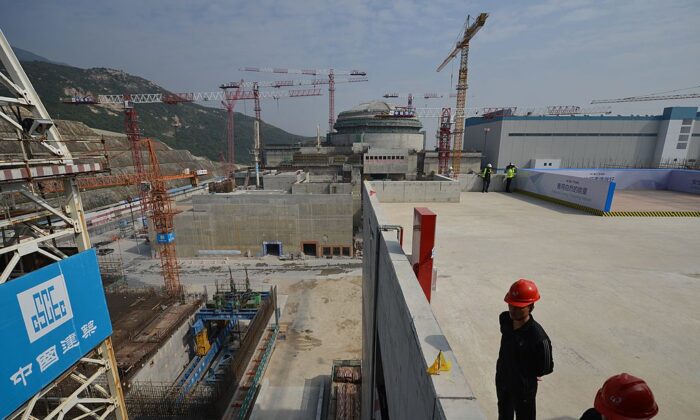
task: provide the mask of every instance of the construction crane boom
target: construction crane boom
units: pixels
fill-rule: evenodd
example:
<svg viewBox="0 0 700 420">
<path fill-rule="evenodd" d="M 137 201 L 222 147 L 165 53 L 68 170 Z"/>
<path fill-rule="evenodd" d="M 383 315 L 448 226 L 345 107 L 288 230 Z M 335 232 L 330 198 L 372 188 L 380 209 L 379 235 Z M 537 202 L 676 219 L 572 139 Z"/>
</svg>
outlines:
<svg viewBox="0 0 700 420">
<path fill-rule="evenodd" d="M 510 116 L 565 115 L 586 115 L 611 114 L 611 107 L 607 106 L 590 107 L 572 106 L 519 107 L 514 106 L 508 107 L 474 107 L 464 108 L 464 117 L 475 117 L 482 116 L 487 117 Z M 442 118 L 444 108 L 426 107 L 395 107 L 396 108 L 381 114 L 376 117 L 383 118 Z"/>
<path fill-rule="evenodd" d="M 197 102 L 221 101 L 226 99 L 226 93 L 222 91 L 210 92 L 164 93 L 131 94 L 123 95 L 119 94 L 103 95 L 98 95 L 96 98 L 91 96 L 81 97 L 76 96 L 62 99 L 62 102 L 66 104 L 86 105 L 93 104 L 123 104 L 127 103 L 136 104 L 145 104 L 162 103 L 171 104 Z M 305 89 L 301 90 L 277 91 L 267 91 L 259 92 L 260 98 L 275 99 L 285 97 L 308 96 L 322 96 L 321 89 Z M 255 95 L 254 91 L 241 91 L 238 99 L 254 99 Z"/>
<path fill-rule="evenodd" d="M 333 126 L 335 121 L 334 100 L 335 84 L 336 82 L 335 75 L 360 76 L 367 76 L 366 72 L 359 70 L 318 69 L 304 69 L 270 68 L 248 67 L 243 67 L 238 70 L 249 72 L 262 72 L 280 74 L 298 74 L 310 76 L 324 75 L 328 75 L 329 110 L 329 127 L 328 131 L 333 133 Z M 360 81 L 367 81 L 365 80 L 357 80 Z"/>
<path fill-rule="evenodd" d="M 626 102 L 656 101 L 659 100 L 674 100 L 687 99 L 700 98 L 700 93 L 690 93 L 686 94 L 662 95 L 654 95 L 638 96 L 622 98 L 610 99 L 603 99 L 595 100 L 591 101 L 591 104 L 619 103 Z"/>
<path fill-rule="evenodd" d="M 454 176 L 459 175 L 460 171 L 462 144 L 462 139 L 464 128 L 464 110 L 466 103 L 467 79 L 468 68 L 467 64 L 468 60 L 469 42 L 484 25 L 488 16 L 488 13 L 481 13 L 470 26 L 468 17 L 462 38 L 457 44 L 447 57 L 437 69 L 439 73 L 461 50 L 461 56 L 457 88 L 457 95 L 455 113 L 454 145 L 452 155 Z"/>
<path fill-rule="evenodd" d="M 300 86 L 311 85 L 313 86 L 330 84 L 328 79 L 316 78 L 317 79 L 303 80 L 282 80 L 276 81 L 254 82 L 231 82 L 221 86 L 222 87 L 233 88 L 237 87 L 244 88 L 251 88 L 256 84 L 260 87 L 269 87 L 278 88 Z M 345 83 L 368 82 L 368 77 L 350 77 L 343 79 L 335 79 L 335 83 Z"/>
</svg>

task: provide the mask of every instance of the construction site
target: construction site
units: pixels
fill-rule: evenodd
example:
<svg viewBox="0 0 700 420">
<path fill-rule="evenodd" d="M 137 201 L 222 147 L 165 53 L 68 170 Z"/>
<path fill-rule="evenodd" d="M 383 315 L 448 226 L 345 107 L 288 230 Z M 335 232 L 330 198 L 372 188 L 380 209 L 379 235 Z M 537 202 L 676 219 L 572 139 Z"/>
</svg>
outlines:
<svg viewBox="0 0 700 420">
<path fill-rule="evenodd" d="M 8 341 L 0 354 L 0 419 L 324 419 L 333 420 L 442 419 L 497 419 L 501 402 L 494 379 L 504 332 L 498 330 L 499 314 L 510 309 L 503 296 L 517 279 L 532 279 L 539 291 L 535 316 L 551 339 L 553 374 L 537 375 L 537 419 L 575 420 L 592 405 L 599 387 L 611 376 L 625 371 L 647 381 L 662 419 L 700 419 L 700 403 L 692 390 L 700 389 L 700 316 L 689 310 L 700 297 L 700 108 L 671 105 L 652 115 L 612 115 L 616 103 L 700 99 L 700 93 L 600 99 L 586 105 L 467 107 L 469 46 L 488 21 L 489 13 L 468 17 L 449 55 L 435 69 L 458 66 L 454 92 L 417 94 L 381 91 L 336 114 L 336 92 L 367 83 L 373 72 L 361 70 L 240 67 L 241 74 L 299 77 L 294 80 L 241 80 L 216 84 L 211 91 L 108 91 L 108 81 L 100 92 L 64 87 L 61 99 L 40 94 L 4 33 L 0 31 L 0 189 L 2 200 L 0 264 L 0 331 Z M 201 156 L 178 143 L 144 135 L 144 122 L 153 109 L 176 109 L 195 104 L 221 110 L 220 158 Z M 299 142 L 284 141 L 264 123 L 263 105 L 269 100 L 303 103 L 327 95 L 328 127 Z M 48 101 L 61 110 L 118 116 L 122 129 L 109 130 L 48 114 Z M 253 105 L 247 130 L 253 141 L 243 157 L 236 106 Z M 437 108 L 415 106 L 414 102 L 442 98 L 456 104 Z M 189 122 L 160 117 L 174 134 Z"/>
</svg>

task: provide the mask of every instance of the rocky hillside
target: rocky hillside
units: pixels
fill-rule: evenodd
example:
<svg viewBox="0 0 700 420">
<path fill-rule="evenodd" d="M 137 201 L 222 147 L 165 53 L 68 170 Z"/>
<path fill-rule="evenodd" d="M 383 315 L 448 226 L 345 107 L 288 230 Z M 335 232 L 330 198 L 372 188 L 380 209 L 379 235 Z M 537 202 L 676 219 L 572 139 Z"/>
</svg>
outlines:
<svg viewBox="0 0 700 420">
<path fill-rule="evenodd" d="M 83 69 L 54 63 L 39 61 L 23 61 L 24 68 L 50 114 L 55 119 L 79 121 L 90 127 L 120 133 L 124 131 L 124 117 L 120 106 L 92 105 L 69 105 L 61 103 L 60 98 L 74 96 L 95 96 L 101 94 L 142 93 L 168 93 L 165 89 L 145 79 L 117 70 L 102 68 Z M 225 152 L 225 110 L 194 104 L 145 104 L 137 107 L 144 136 L 158 139 L 175 149 L 187 150 L 198 156 L 203 156 L 219 161 L 221 152 Z M 251 161 L 253 118 L 236 112 L 235 117 L 235 158 L 237 163 L 245 164 Z M 292 144 L 309 140 L 309 138 L 295 135 L 263 122 L 261 134 L 266 144 Z"/>
<path fill-rule="evenodd" d="M 99 142 L 103 141 L 106 148 L 112 174 L 133 173 L 134 171 L 128 140 L 123 134 L 94 130 L 80 122 L 60 120 L 54 120 L 69 150 L 77 157 L 82 153 L 91 152 L 99 152 L 103 149 Z M 188 150 L 175 150 L 161 142 L 156 142 L 155 148 L 162 174 L 167 175 L 182 173 L 187 167 L 191 170 L 207 169 L 210 176 L 221 173 L 218 163 L 202 157 L 195 156 Z M 129 197 L 136 197 L 138 193 L 135 187 L 117 187 L 89 191 L 85 191 L 82 195 L 84 205 L 87 210 L 123 200 Z M 2 141 L 0 145 L 0 154 L 11 154 L 16 155 L 18 151 L 16 142 Z M 7 139 L 15 138 L 10 125 L 0 119 L 0 138 Z M 175 181 L 168 184 L 171 188 L 187 185 L 187 181 Z M 148 160 L 148 153 L 144 151 L 144 160 Z"/>
</svg>

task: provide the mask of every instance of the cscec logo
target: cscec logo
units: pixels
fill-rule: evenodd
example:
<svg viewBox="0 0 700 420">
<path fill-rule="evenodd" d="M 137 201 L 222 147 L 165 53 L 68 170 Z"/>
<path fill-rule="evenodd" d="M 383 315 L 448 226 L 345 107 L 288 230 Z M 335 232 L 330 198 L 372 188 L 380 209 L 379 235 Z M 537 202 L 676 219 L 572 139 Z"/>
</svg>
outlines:
<svg viewBox="0 0 700 420">
<path fill-rule="evenodd" d="M 17 295 L 24 322 L 30 342 L 33 342 L 42 337 L 66 322 L 73 318 L 72 310 L 65 283 L 64 277 L 60 275 L 56 277 L 22 292 Z"/>
</svg>

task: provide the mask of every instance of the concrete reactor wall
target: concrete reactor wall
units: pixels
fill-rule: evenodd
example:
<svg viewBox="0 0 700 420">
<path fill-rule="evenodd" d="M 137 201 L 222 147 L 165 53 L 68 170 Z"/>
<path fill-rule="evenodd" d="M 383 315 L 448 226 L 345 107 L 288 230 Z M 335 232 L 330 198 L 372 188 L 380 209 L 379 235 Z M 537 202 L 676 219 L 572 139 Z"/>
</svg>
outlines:
<svg viewBox="0 0 700 420">
<path fill-rule="evenodd" d="M 460 202 L 460 183 L 455 181 L 371 181 L 369 185 L 371 186 L 373 191 L 377 194 L 382 202 Z"/>
<path fill-rule="evenodd" d="M 230 250 L 257 255 L 263 254 L 263 242 L 279 243 L 281 254 L 298 253 L 302 251 L 302 242 L 315 243 L 320 252 L 321 247 L 348 247 L 352 250 L 353 238 L 352 196 L 348 194 L 304 194 L 240 193 L 238 194 L 211 194 L 204 196 L 195 196 L 193 200 L 193 208 L 177 215 L 174 222 L 178 247 L 178 255 L 184 257 L 195 257 L 199 251 L 214 250 Z"/>
<path fill-rule="evenodd" d="M 378 195 L 370 195 L 371 183 L 365 182 L 363 193 L 363 288 L 362 311 L 363 350 L 362 357 L 363 380 L 362 389 L 362 420 L 369 420 L 378 404 L 393 419 L 486 419 L 452 352 L 449 344 L 434 316 L 429 304 L 397 239 L 397 232 L 390 230 L 389 222 L 382 213 Z M 441 350 L 452 366 L 450 371 L 435 375 L 429 375 L 426 370 L 433 362 Z"/>
</svg>

